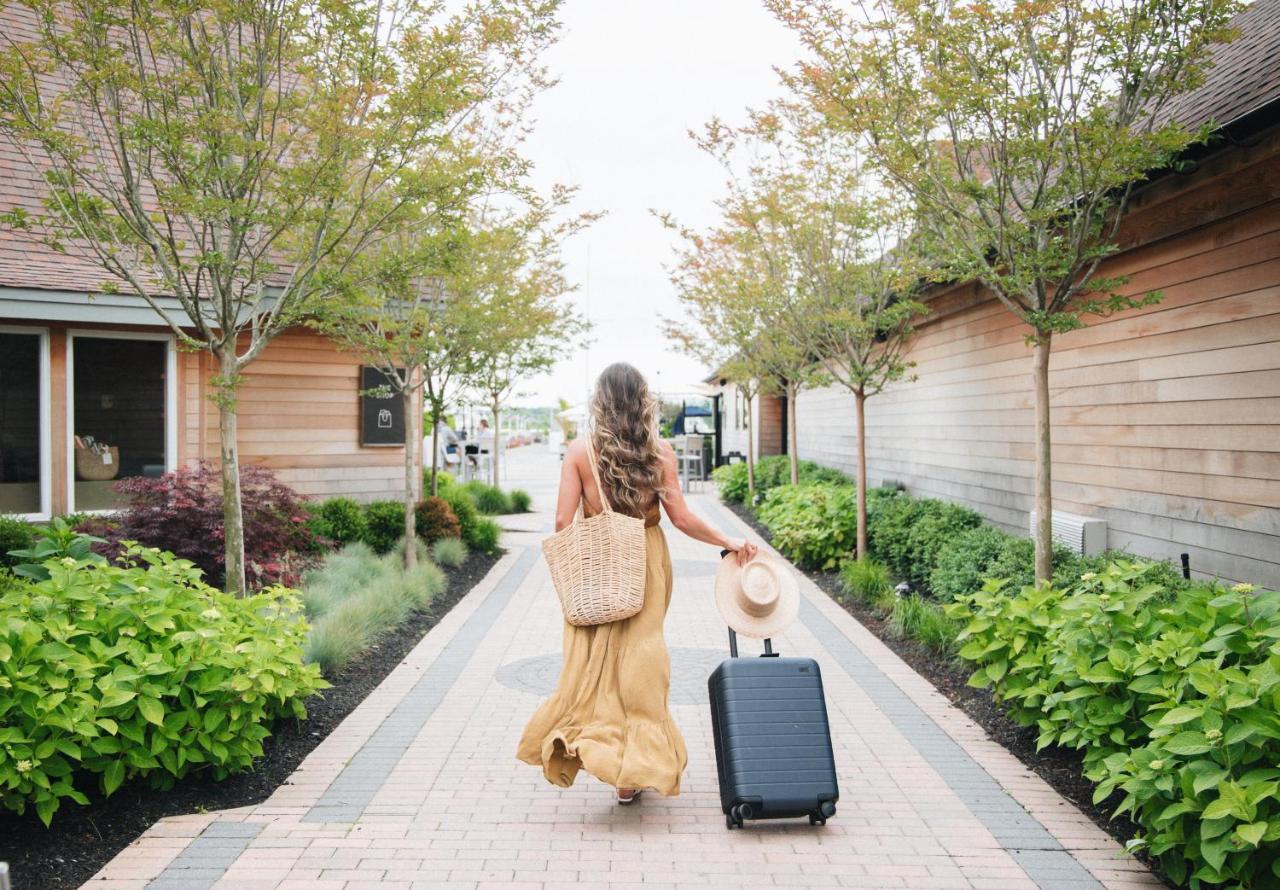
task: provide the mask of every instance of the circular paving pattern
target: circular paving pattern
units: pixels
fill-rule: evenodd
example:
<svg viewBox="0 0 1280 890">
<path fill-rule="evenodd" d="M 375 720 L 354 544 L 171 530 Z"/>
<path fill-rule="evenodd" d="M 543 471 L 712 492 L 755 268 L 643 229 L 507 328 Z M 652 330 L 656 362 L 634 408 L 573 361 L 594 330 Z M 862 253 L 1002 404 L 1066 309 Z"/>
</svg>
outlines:
<svg viewBox="0 0 1280 890">
<path fill-rule="evenodd" d="M 728 656 L 728 652 L 714 649 L 671 647 L 670 651 L 672 680 L 669 699 L 671 705 L 704 705 L 707 701 L 707 679 L 716 666 Z M 504 665 L 496 672 L 496 679 L 505 686 L 545 698 L 554 691 L 561 667 L 561 655 L 549 654 L 524 659 Z"/>
</svg>

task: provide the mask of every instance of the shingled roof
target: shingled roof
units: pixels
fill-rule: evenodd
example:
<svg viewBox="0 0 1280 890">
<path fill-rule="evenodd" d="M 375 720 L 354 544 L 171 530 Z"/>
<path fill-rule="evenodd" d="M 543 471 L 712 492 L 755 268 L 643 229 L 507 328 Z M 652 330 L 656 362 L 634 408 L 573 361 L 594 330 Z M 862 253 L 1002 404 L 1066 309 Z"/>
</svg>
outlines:
<svg viewBox="0 0 1280 890">
<path fill-rule="evenodd" d="M 1179 121 L 1189 127 L 1198 127 L 1209 123 L 1219 128 L 1234 124 L 1280 100 L 1280 0 L 1255 0 L 1234 18 L 1232 25 L 1240 34 L 1234 41 L 1216 46 L 1212 52 L 1213 68 L 1200 88 L 1175 97 L 1163 111 L 1162 118 Z"/>
</svg>

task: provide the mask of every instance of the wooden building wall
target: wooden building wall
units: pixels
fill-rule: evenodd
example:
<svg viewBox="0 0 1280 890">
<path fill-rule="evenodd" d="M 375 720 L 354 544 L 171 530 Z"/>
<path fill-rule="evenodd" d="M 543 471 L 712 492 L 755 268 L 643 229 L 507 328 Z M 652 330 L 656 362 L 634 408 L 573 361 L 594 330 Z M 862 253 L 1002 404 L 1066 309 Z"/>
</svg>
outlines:
<svg viewBox="0 0 1280 890">
<path fill-rule="evenodd" d="M 337 350 L 330 341 L 307 329 L 295 329 L 278 336 L 246 370 L 239 397 L 239 439 L 242 463 L 268 467 L 295 490 L 314 497 L 347 496 L 363 501 L 384 498 L 398 498 L 403 487 L 403 447 L 361 447 L 359 440 L 359 358 Z M 182 458 L 219 459 L 218 411 L 209 398 L 215 361 L 206 353 L 182 355 L 186 364 L 185 383 L 186 422 L 180 437 Z"/>
<path fill-rule="evenodd" d="M 302 493 L 319 498 L 342 495 L 364 500 L 401 497 L 404 476 L 402 447 L 362 447 L 359 442 L 359 358 L 337 350 L 331 342 L 306 329 L 294 329 L 278 337 L 248 369 L 240 394 L 239 437 L 242 463 L 268 466 L 286 483 Z M 48 322 L 0 318 L 7 325 L 49 330 L 50 406 L 44 422 L 50 424 L 50 500 L 54 515 L 68 512 L 67 445 L 68 331 L 90 334 L 164 333 L 157 327 Z M 177 353 L 177 463 L 204 459 L 217 461 L 219 454 L 217 409 L 208 399 L 215 364 L 207 353 Z"/>
<path fill-rule="evenodd" d="M 1087 328 L 1055 337 L 1051 368 L 1055 508 L 1108 519 L 1109 546 L 1168 559 L 1187 551 L 1197 574 L 1280 587 L 1280 136 L 1274 131 L 1250 147 L 1230 149 L 1188 176 L 1171 177 L 1144 192 L 1122 235 L 1126 250 L 1103 267 L 1102 274 L 1131 276 L 1128 293 L 1162 292 L 1159 305 L 1090 321 Z M 1026 534 L 1034 468 L 1031 360 L 1024 327 L 990 295 L 969 284 L 937 294 L 909 349 L 918 380 L 896 385 L 867 404 L 869 477 L 873 484 L 900 481 L 914 494 L 965 503 L 1008 530 Z M 800 456 L 851 471 L 855 463 L 854 402 L 845 389 L 827 388 L 801 394 L 797 409 Z"/>
<path fill-rule="evenodd" d="M 757 457 L 781 454 L 784 449 L 782 416 L 783 412 L 782 401 L 777 395 L 764 395 L 755 397 L 751 405 L 752 427 L 756 448 L 755 453 Z M 721 388 L 724 398 L 722 403 L 726 404 L 722 436 L 722 455 L 737 451 L 745 456 L 747 452 L 747 428 L 735 424 L 734 400 L 739 398 L 734 384 L 726 384 Z M 740 407 L 739 412 L 746 410 Z"/>
</svg>

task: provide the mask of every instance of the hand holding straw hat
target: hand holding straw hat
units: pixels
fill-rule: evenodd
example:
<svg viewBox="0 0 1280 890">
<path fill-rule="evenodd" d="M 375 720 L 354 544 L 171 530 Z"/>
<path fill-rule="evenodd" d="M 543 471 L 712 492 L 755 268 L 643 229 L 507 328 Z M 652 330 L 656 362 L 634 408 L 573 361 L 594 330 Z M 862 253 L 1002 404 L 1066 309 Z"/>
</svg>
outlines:
<svg viewBox="0 0 1280 890">
<path fill-rule="evenodd" d="M 783 632 L 797 617 L 799 603 L 798 584 L 793 571 L 788 564 L 774 557 L 760 554 L 742 565 L 730 555 L 722 558 L 715 577 L 715 595 L 718 608 L 728 626 L 741 635 L 753 638 L 768 638 Z"/>
</svg>

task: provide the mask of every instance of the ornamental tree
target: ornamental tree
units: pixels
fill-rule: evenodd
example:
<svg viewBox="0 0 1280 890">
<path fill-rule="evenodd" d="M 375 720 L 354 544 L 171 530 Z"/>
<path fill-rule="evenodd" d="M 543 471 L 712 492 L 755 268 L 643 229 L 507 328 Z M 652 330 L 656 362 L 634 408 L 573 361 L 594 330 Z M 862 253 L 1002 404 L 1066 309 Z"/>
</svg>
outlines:
<svg viewBox="0 0 1280 890">
<path fill-rule="evenodd" d="M 904 354 L 916 319 L 928 311 L 912 294 L 926 270 L 910 232 L 911 219 L 903 212 L 903 203 L 868 170 L 860 146 L 804 107 L 777 102 L 765 112 L 753 115 L 749 132 L 774 149 L 770 217 L 795 269 L 795 284 L 806 322 L 792 328 L 806 347 L 805 352 L 821 360 L 829 379 L 848 389 L 855 399 L 857 552 L 860 559 L 867 554 L 866 488 L 867 478 L 866 401 L 892 383 L 905 379 L 914 365 Z"/>
<path fill-rule="evenodd" d="M 48 193 L 42 211 L 10 210 L 4 221 L 59 250 L 82 257 L 103 268 L 105 290 L 131 294 L 150 306 L 186 348 L 208 351 L 217 363 L 213 398 L 218 408 L 225 515 L 226 589 L 245 591 L 236 398 L 245 370 L 280 332 L 304 319 L 325 275 L 321 268 L 353 259 L 428 206 L 455 196 L 459 183 L 435 177 L 437 156 L 454 151 L 482 107 L 503 107 L 514 86 L 538 80 L 535 56 L 554 36 L 556 3 L 539 0 L 477 0 L 452 16 L 432 2 L 366 0 L 217 0 L 196 5 L 157 0 L 122 4 L 101 0 L 16 0 L 10 11 L 29 25 L 0 41 L 0 136 L 44 176 Z"/>
<path fill-rule="evenodd" d="M 677 226 L 670 217 L 662 217 L 664 224 L 677 231 L 683 243 L 677 250 L 677 260 L 668 271 L 686 318 L 664 320 L 664 332 L 679 348 L 734 384 L 745 400 L 746 413 L 748 493 L 755 494 L 755 437 L 752 407 L 755 398 L 768 383 L 766 370 L 751 347 L 759 338 L 761 317 L 749 295 L 732 234 L 723 228 L 704 233 Z"/>
<path fill-rule="evenodd" d="M 476 313 L 477 333 L 467 385 L 483 398 L 493 417 L 492 484 L 500 484 L 501 408 L 526 380 L 550 369 L 570 345 L 586 333 L 589 324 L 576 316 L 573 305 L 564 299 L 574 289 L 565 278 L 559 251 L 561 243 L 595 218 L 592 213 L 556 222 L 554 214 L 566 204 L 572 192 L 558 188 L 548 202 L 534 198 L 518 213 L 491 210 L 480 220 L 455 285 Z"/>
<path fill-rule="evenodd" d="M 1193 0 L 1185 3 L 1082 0 L 984 0 L 963 4 L 930 0 L 868 0 L 850 5 L 832 0 L 766 0 L 768 6 L 801 37 L 811 55 L 789 82 L 831 121 L 862 140 L 883 176 L 912 199 L 919 227 L 951 280 L 978 280 L 1029 329 L 1035 399 L 1036 577 L 1052 578 L 1052 511 L 1049 359 L 1053 336 L 1084 326 L 1084 315 L 1103 315 L 1151 304 L 1160 294 L 1129 292 L 1125 278 L 1099 276 L 1101 263 L 1118 250 L 1117 237 L 1135 187 L 1151 172 L 1168 166 L 1178 153 L 1204 135 L 1168 117 L 1170 99 L 1202 82 L 1211 44 L 1226 38 L 1235 0 Z"/>
</svg>

